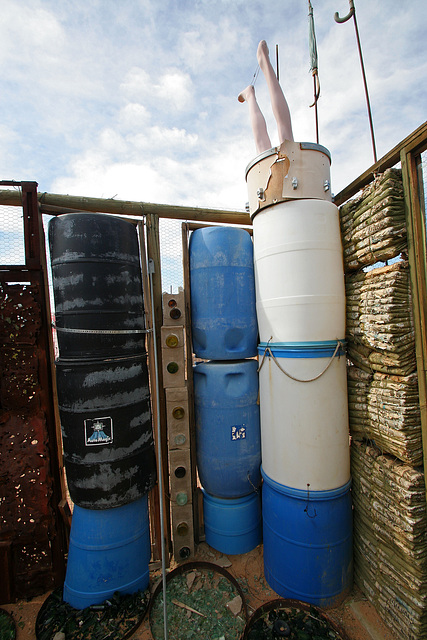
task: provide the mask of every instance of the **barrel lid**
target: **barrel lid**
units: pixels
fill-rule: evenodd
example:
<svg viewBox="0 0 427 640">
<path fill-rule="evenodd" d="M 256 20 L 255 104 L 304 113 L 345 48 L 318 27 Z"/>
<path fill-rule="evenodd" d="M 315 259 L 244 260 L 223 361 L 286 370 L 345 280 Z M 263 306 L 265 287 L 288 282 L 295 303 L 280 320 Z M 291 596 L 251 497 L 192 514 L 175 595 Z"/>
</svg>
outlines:
<svg viewBox="0 0 427 640">
<path fill-rule="evenodd" d="M 251 168 L 256 164 L 262 160 L 270 156 L 278 153 L 280 149 L 280 146 L 264 151 L 253 159 L 247 166 L 245 172 L 245 177 L 247 180 L 247 176 Z M 299 145 L 301 150 L 318 151 L 325 154 L 328 158 L 331 164 L 331 155 L 329 150 L 325 147 L 316 143 L 306 142 L 300 142 Z"/>
</svg>

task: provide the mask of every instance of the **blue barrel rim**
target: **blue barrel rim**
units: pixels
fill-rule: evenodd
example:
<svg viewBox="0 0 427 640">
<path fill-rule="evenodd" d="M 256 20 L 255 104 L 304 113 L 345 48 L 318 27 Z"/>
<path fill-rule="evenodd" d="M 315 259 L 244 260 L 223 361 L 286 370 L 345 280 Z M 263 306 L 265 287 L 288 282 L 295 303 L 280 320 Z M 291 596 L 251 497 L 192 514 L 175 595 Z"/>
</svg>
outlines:
<svg viewBox="0 0 427 640">
<path fill-rule="evenodd" d="M 253 358 L 243 358 L 245 359 L 228 360 L 224 360 L 208 359 L 198 362 L 193 365 L 193 369 L 198 368 L 203 365 L 211 365 L 214 367 L 224 366 L 225 367 L 230 368 L 234 366 L 235 368 L 252 366 L 251 362 L 252 363 L 257 361 Z"/>
<path fill-rule="evenodd" d="M 332 357 L 336 349 L 335 357 L 346 356 L 346 340 L 333 340 L 331 341 L 318 342 L 284 343 L 263 342 L 258 345 L 258 356 L 264 356 L 271 357 L 267 350 L 270 349 L 274 356 L 280 358 L 287 358 L 294 359 L 301 358 L 305 359 L 312 358 Z M 338 349 L 338 344 L 341 344 Z"/>
<path fill-rule="evenodd" d="M 97 604 L 103 602 L 107 596 L 107 598 L 112 596 L 114 592 L 113 592 L 112 588 L 96 591 L 80 591 L 64 582 L 64 595 L 70 594 L 70 596 L 76 596 L 75 603 L 78 600 L 83 601 L 90 600 L 92 604 Z M 146 584 L 147 586 L 143 589 L 148 588 L 149 580 L 149 568 L 147 568 L 146 572 L 145 572 L 133 580 L 125 584 L 121 585 L 115 590 L 121 593 L 133 593 L 141 589 Z M 95 598 L 97 602 L 93 602 Z M 68 602 L 66 598 L 63 599 Z"/>
<path fill-rule="evenodd" d="M 252 490 L 250 493 L 243 496 L 237 497 L 227 497 L 215 496 L 207 492 L 202 486 L 201 491 L 202 489 L 203 498 L 207 497 L 208 502 L 209 502 L 226 507 L 240 506 L 237 504 L 231 505 L 232 502 L 241 504 L 256 500 L 259 495 L 259 491 Z M 225 504 L 228 502 L 230 504 Z"/>
<path fill-rule="evenodd" d="M 343 485 L 334 489 L 328 490 L 311 490 L 309 487 L 303 490 L 290 487 L 281 484 L 272 479 L 266 474 L 261 465 L 261 472 L 263 479 L 270 488 L 283 495 L 300 500 L 307 501 L 308 494 L 315 501 L 328 501 L 339 497 L 345 494 L 350 490 L 352 483 L 352 477 Z"/>
<path fill-rule="evenodd" d="M 240 529 L 237 531 L 230 531 L 224 532 L 224 530 L 217 528 L 210 523 L 204 524 L 205 528 L 205 537 L 208 532 L 208 538 L 212 539 L 211 535 L 216 537 L 221 538 L 230 542 L 234 539 L 241 538 L 252 535 L 257 538 L 257 532 L 258 528 L 262 523 L 262 516 L 260 516 L 253 524 L 249 525 L 245 528 Z"/>
<path fill-rule="evenodd" d="M 288 341 L 280 342 L 260 342 L 258 347 L 274 346 L 278 348 L 303 349 L 306 348 L 311 348 L 313 349 L 325 347 L 326 348 L 331 347 L 335 348 L 338 342 L 342 343 L 343 345 L 347 345 L 347 340 L 343 338 L 344 339 L 337 339 L 322 341 L 308 341 L 286 342 Z"/>
</svg>

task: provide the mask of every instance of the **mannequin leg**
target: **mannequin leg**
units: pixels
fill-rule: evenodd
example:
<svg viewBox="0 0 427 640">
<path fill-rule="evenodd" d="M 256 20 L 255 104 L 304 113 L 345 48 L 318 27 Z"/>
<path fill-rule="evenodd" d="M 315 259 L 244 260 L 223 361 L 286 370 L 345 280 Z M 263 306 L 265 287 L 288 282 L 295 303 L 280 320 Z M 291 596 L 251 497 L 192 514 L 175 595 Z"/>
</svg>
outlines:
<svg viewBox="0 0 427 640">
<path fill-rule="evenodd" d="M 240 93 L 238 97 L 239 102 L 247 102 L 248 104 L 251 124 L 258 154 L 271 148 L 272 146 L 267 130 L 266 123 L 263 115 L 256 100 L 254 86 L 250 85 Z"/>
<path fill-rule="evenodd" d="M 269 50 L 266 42 L 263 40 L 258 44 L 257 57 L 258 63 L 266 79 L 267 85 L 269 90 L 271 103 L 274 116 L 277 124 L 279 136 L 279 142 L 281 143 L 285 140 L 293 141 L 293 134 L 290 113 L 288 105 L 269 58 Z"/>
</svg>

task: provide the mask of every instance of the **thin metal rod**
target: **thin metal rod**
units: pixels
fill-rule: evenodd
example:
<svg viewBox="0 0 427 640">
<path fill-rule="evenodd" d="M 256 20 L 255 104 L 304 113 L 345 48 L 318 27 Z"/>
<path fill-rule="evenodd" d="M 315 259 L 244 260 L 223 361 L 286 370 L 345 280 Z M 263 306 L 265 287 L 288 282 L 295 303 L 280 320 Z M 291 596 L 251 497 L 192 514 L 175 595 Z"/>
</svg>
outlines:
<svg viewBox="0 0 427 640">
<path fill-rule="evenodd" d="M 279 47 L 277 43 L 276 45 L 276 73 L 277 79 L 279 82 Z"/>
<path fill-rule="evenodd" d="M 365 94 L 367 103 L 368 114 L 370 126 L 371 138 L 374 158 L 374 162 L 377 163 L 377 156 L 373 125 L 372 115 L 366 77 L 363 59 L 360 41 L 357 23 L 356 17 L 356 13 L 354 10 L 353 15 L 354 23 L 357 42 L 359 55 L 361 66 L 364 85 Z"/>
<path fill-rule="evenodd" d="M 375 164 L 377 161 L 377 157 L 375 140 L 372 116 L 369 97 L 366 77 L 360 40 L 356 17 L 356 13 L 354 4 L 354 0 L 349 0 L 350 9 L 348 14 L 344 17 L 340 17 L 338 12 L 335 13 L 334 18 L 337 23 L 343 23 L 349 20 L 353 16 L 358 49 L 364 85 L 365 94 L 367 105 L 371 136 L 374 159 Z"/>
<path fill-rule="evenodd" d="M 161 450 L 160 404 L 160 400 L 158 378 L 158 369 L 157 346 L 156 334 L 155 311 L 153 288 L 153 283 L 154 263 L 152 259 L 148 260 L 148 269 L 150 281 L 151 308 L 152 312 L 152 329 L 154 362 L 156 381 L 156 409 L 157 431 L 157 446 L 159 494 L 160 510 L 161 546 L 162 580 L 163 594 L 164 637 L 164 640 L 168 640 L 167 610 L 166 593 L 166 563 L 165 559 L 166 553 L 165 546 L 164 523 L 164 504 L 163 481 L 163 470 Z"/>
</svg>

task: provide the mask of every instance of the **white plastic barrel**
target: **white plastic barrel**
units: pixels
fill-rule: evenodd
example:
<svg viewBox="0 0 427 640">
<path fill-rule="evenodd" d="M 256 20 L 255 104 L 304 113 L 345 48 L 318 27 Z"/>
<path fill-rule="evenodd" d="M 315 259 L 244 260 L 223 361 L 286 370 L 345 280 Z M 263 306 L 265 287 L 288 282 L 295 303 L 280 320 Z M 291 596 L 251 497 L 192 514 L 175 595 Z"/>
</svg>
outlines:
<svg viewBox="0 0 427 640">
<path fill-rule="evenodd" d="M 345 293 L 342 251 L 338 209 L 329 201 L 313 199 L 284 201 L 259 211 L 253 220 L 256 303 L 260 341 L 279 343 L 322 341 L 342 339 L 345 334 Z"/>
<path fill-rule="evenodd" d="M 328 491 L 346 484 L 350 478 L 349 438 L 347 395 L 346 358 L 342 349 L 332 342 L 293 347 L 269 345 L 274 358 L 269 353 L 265 356 L 265 345 L 259 345 L 260 370 L 259 375 L 262 465 L 264 472 L 277 483 L 296 489 L 315 491 Z"/>
</svg>

